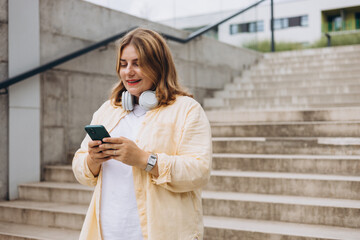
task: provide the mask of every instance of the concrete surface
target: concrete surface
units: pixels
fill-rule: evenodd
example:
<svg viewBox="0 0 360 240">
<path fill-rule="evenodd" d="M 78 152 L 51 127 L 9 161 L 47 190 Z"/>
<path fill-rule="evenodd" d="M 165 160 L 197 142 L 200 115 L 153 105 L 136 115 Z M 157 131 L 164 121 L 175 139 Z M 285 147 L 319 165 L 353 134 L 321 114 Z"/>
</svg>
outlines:
<svg viewBox="0 0 360 240">
<path fill-rule="evenodd" d="M 351 175 L 355 176 L 359 174 L 358 170 L 360 167 L 360 156 L 354 156 L 342 155 L 338 156 L 334 155 L 278 155 L 274 154 L 270 155 L 262 154 L 235 154 L 215 153 L 213 156 L 212 169 L 217 170 L 231 170 L 238 169 L 242 171 L 254 171 L 277 172 L 302 173 L 312 173 L 336 175 Z"/>
<path fill-rule="evenodd" d="M 8 149 L 9 147 L 8 139 L 9 139 L 8 133 L 9 123 L 8 119 L 9 117 L 9 98 L 7 94 L 1 95 L 5 91 L 0 89 L 0 129 L 2 129 L 0 132 L 0 196 L 0 200 L 4 200 L 8 198 L 8 184 L 9 186 L 8 177 L 9 177 L 8 172 L 9 165 L 8 161 L 9 157 Z M 8 75 L 8 0 L 0 0 L 0 64 L 0 81 L 7 79 Z"/>
</svg>

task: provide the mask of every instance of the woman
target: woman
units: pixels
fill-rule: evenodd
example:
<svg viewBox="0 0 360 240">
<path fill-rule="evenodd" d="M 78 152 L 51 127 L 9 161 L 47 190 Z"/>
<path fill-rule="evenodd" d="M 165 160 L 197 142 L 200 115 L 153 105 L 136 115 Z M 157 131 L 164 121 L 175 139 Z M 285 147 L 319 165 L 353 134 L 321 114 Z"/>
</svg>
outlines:
<svg viewBox="0 0 360 240">
<path fill-rule="evenodd" d="M 111 240 L 115 239 L 184 240 L 203 239 L 203 231 L 201 189 L 208 181 L 210 172 L 212 148 L 210 126 L 203 109 L 193 98 L 180 87 L 174 63 L 169 49 L 164 39 L 155 31 L 139 28 L 128 33 L 120 42 L 116 67 L 120 80 L 112 92 L 111 98 L 94 113 L 91 124 L 104 125 L 112 137 L 93 142 L 87 135 L 73 159 L 73 171 L 78 181 L 84 185 L 95 186 L 94 192 L 79 239 L 98 239 Z"/>
</svg>

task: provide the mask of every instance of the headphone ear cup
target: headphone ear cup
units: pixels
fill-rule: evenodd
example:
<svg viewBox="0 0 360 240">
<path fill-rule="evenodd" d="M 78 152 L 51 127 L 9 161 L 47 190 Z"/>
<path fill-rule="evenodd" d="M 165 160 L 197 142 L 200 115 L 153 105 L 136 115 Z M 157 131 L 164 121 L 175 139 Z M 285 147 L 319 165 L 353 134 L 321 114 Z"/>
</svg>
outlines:
<svg viewBox="0 0 360 240">
<path fill-rule="evenodd" d="M 134 107 L 133 100 L 133 96 L 127 91 L 126 97 L 127 95 L 127 102 L 126 100 L 127 104 L 127 110 L 132 111 Z"/>
<path fill-rule="evenodd" d="M 122 106 L 126 111 L 126 102 L 125 104 L 126 100 L 125 99 L 126 91 L 124 91 L 123 90 L 121 99 L 122 105 Z"/>
<path fill-rule="evenodd" d="M 148 90 L 149 91 L 145 91 L 140 95 L 139 100 L 139 104 L 143 109 L 147 111 L 152 109 L 156 107 L 158 105 L 158 101 L 156 95 L 156 93 L 157 92 Z"/>
<path fill-rule="evenodd" d="M 125 103 L 124 101 L 125 105 L 125 110 L 129 110 L 128 107 L 128 93 L 126 90 L 125 95 Z"/>
<path fill-rule="evenodd" d="M 128 91 L 124 91 L 122 94 L 122 104 L 123 108 L 127 111 L 132 111 L 133 109 L 133 96 L 131 96 L 131 95 Z"/>
</svg>

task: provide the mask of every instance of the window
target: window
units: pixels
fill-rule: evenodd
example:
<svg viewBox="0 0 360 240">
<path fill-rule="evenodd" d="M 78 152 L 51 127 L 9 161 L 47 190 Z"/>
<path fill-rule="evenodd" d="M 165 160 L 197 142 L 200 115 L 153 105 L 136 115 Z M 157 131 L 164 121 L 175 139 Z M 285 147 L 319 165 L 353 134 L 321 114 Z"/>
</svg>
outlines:
<svg viewBox="0 0 360 240">
<path fill-rule="evenodd" d="M 259 32 L 263 32 L 264 30 L 264 22 L 262 21 L 258 21 L 257 24 L 257 31 Z"/>
<path fill-rule="evenodd" d="M 249 26 L 248 22 L 247 24 L 240 24 L 240 31 L 244 33 L 244 32 L 248 32 Z"/>
<path fill-rule="evenodd" d="M 289 26 L 289 20 L 286 18 L 283 18 L 279 19 L 274 19 L 274 29 L 276 30 L 286 28 Z"/>
<path fill-rule="evenodd" d="M 248 31 L 251 32 L 256 32 L 256 22 L 251 22 L 253 23 L 249 23 L 249 27 Z"/>
<path fill-rule="evenodd" d="M 293 18 L 289 18 L 289 27 L 301 26 L 301 17 L 291 17 Z"/>
<path fill-rule="evenodd" d="M 308 16 L 306 15 L 302 16 L 295 17 L 287 18 L 274 19 L 274 29 L 276 30 L 283 29 L 291 27 L 302 26 L 308 26 Z"/>
<path fill-rule="evenodd" d="M 334 18 L 334 30 L 337 31 L 341 30 L 342 28 L 342 19 L 339 15 L 338 17 Z"/>
<path fill-rule="evenodd" d="M 342 30 L 342 19 L 340 15 L 336 15 L 334 16 L 329 16 L 327 17 L 328 23 L 328 30 L 329 32 L 334 31 L 338 31 Z"/>
<path fill-rule="evenodd" d="M 231 35 L 235 34 L 239 32 L 238 28 L 238 24 L 231 24 L 230 27 L 230 33 Z"/>
<path fill-rule="evenodd" d="M 360 29 L 360 13 L 355 13 L 355 27 L 356 29 Z"/>
<path fill-rule="evenodd" d="M 264 22 L 262 21 L 256 21 L 258 22 L 253 22 L 237 24 L 231 24 L 230 27 L 230 34 L 233 35 L 239 33 L 247 33 L 247 32 L 251 33 L 260 32 L 264 31 Z"/>
<path fill-rule="evenodd" d="M 281 19 L 274 19 L 274 28 L 275 30 L 283 28 L 280 26 L 282 26 L 282 22 Z M 270 26 L 271 28 L 271 25 Z"/>
<path fill-rule="evenodd" d="M 308 26 L 308 17 L 306 14 L 305 16 L 301 16 L 301 26 Z"/>
</svg>

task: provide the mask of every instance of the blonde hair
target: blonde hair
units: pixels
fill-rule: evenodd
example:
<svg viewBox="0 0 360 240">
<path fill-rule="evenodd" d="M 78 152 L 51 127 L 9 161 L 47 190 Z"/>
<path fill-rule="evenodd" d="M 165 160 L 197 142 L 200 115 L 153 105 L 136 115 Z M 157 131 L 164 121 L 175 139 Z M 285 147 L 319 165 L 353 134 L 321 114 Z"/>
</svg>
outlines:
<svg viewBox="0 0 360 240">
<path fill-rule="evenodd" d="M 193 97 L 193 96 L 185 91 L 180 85 L 176 69 L 170 50 L 162 36 L 156 32 L 148 29 L 138 28 L 126 34 L 120 41 L 117 57 L 116 67 L 116 71 L 120 80 L 113 89 L 110 97 L 111 103 L 116 106 L 121 106 L 121 100 L 122 92 L 126 90 L 121 80 L 120 71 L 120 61 L 123 49 L 128 45 L 132 45 L 136 50 L 138 57 L 138 63 L 143 75 L 148 78 L 153 82 L 159 104 L 158 106 L 164 106 L 169 105 L 175 101 L 177 95 Z"/>
</svg>

